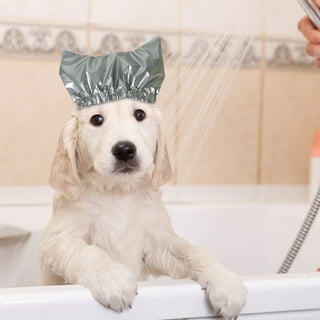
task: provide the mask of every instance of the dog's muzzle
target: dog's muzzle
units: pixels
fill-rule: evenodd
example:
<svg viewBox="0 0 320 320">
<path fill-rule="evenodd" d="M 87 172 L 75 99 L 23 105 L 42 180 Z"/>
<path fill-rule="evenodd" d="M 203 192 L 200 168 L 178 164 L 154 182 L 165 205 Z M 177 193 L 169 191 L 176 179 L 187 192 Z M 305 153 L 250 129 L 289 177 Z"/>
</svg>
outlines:
<svg viewBox="0 0 320 320">
<path fill-rule="evenodd" d="M 135 170 L 138 166 L 138 162 L 136 158 L 136 155 L 137 151 L 136 147 L 132 142 L 128 141 L 120 141 L 113 146 L 111 151 L 113 155 L 116 159 L 115 169 L 114 172 L 117 173 L 129 173 Z"/>
</svg>

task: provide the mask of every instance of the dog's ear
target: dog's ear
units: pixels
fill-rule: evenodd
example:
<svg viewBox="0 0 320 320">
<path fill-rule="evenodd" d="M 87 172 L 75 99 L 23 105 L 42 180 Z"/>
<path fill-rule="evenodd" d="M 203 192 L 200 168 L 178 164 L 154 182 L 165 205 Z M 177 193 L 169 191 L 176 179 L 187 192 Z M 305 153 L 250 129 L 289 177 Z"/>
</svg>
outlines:
<svg viewBox="0 0 320 320">
<path fill-rule="evenodd" d="M 151 178 L 152 186 L 153 190 L 156 191 L 158 190 L 160 186 L 168 182 L 172 179 L 173 175 L 172 167 L 170 161 L 168 151 L 163 132 L 163 127 L 162 123 L 158 123 L 158 135 L 156 148 L 154 156 L 154 166 Z"/>
<path fill-rule="evenodd" d="M 80 188 L 80 180 L 78 172 L 77 163 L 77 156 L 78 134 L 78 120 L 74 115 L 68 122 L 63 130 L 59 139 L 58 146 L 54 159 L 51 171 L 50 179 L 49 181 L 52 187 L 63 195 L 68 199 L 72 200 L 76 200 L 79 198 Z"/>
</svg>

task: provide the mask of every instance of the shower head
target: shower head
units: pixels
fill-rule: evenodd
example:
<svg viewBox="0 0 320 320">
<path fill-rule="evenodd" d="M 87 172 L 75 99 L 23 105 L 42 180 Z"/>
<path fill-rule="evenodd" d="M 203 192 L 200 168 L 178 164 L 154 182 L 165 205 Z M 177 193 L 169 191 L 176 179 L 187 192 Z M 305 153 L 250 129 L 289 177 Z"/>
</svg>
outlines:
<svg viewBox="0 0 320 320">
<path fill-rule="evenodd" d="M 318 6 L 315 1 L 316 0 L 297 0 L 304 10 L 316 28 L 320 30 L 320 10 Z"/>
</svg>

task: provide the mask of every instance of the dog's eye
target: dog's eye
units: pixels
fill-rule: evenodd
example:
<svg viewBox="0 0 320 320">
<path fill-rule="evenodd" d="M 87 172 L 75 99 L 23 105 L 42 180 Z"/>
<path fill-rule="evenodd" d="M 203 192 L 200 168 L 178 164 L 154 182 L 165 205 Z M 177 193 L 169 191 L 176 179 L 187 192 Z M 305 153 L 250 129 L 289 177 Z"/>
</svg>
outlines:
<svg viewBox="0 0 320 320">
<path fill-rule="evenodd" d="M 95 126 L 99 126 L 103 124 L 104 120 L 103 116 L 99 114 L 95 114 L 97 115 L 93 115 L 90 120 L 90 123 Z"/>
<path fill-rule="evenodd" d="M 138 109 L 134 111 L 134 116 L 137 121 L 141 121 L 145 119 L 146 118 L 146 114 L 143 110 L 139 109 Z"/>
</svg>

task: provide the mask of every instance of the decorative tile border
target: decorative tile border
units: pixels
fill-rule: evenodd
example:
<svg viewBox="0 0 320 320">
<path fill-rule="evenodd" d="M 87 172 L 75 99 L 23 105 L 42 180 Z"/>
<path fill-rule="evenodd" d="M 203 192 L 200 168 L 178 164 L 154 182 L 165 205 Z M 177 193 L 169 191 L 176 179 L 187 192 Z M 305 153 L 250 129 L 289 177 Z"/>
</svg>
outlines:
<svg viewBox="0 0 320 320">
<path fill-rule="evenodd" d="M 96 29 L 92 29 L 92 39 L 91 43 L 92 53 L 96 55 L 102 55 L 117 51 L 124 51 L 131 50 L 159 35 L 162 39 L 162 48 L 167 64 L 176 65 L 174 64 L 212 66 L 221 65 L 232 60 L 234 65 L 238 65 L 256 67 L 261 63 L 256 51 L 261 55 L 261 41 L 257 40 L 249 44 L 239 37 L 233 37 L 227 38 L 215 35 L 183 34 L 180 36 L 175 33 L 136 32 L 127 31 Z M 240 60 L 239 52 L 242 52 L 243 55 Z"/>
<path fill-rule="evenodd" d="M 33 25 L 23 24 L 7 23 L 1 24 L 0 22 L 0 56 L 15 56 L 38 57 L 42 57 L 59 56 L 64 49 L 67 49 L 80 52 L 84 52 L 86 47 L 86 38 L 87 32 L 85 28 L 69 27 L 63 27 L 48 25 Z"/>
<path fill-rule="evenodd" d="M 108 30 L 101 28 L 93 28 L 91 32 L 91 53 L 95 55 L 103 55 L 118 51 L 127 51 L 132 50 L 136 48 L 140 45 L 156 37 L 160 36 L 162 39 L 162 46 L 163 54 L 166 60 L 170 62 L 177 59 L 179 54 L 179 39 L 176 33 L 160 33 L 144 31 L 139 32 L 133 31 L 123 31 L 108 29 Z"/>
<path fill-rule="evenodd" d="M 304 41 L 286 40 L 269 39 L 266 43 L 266 63 L 269 68 L 281 68 L 285 69 L 300 68 L 314 68 L 314 59 L 308 56 L 305 51 L 305 47 L 306 43 Z"/>
<path fill-rule="evenodd" d="M 142 31 L 121 31 L 94 27 L 88 30 L 84 27 L 21 24 L 13 23 L 0 23 L 0 56 L 34 57 L 39 58 L 58 58 L 63 50 L 70 50 L 82 53 L 88 52 L 97 55 L 102 55 L 117 51 L 125 51 L 130 50 L 157 36 L 161 36 L 163 40 L 163 49 L 165 58 L 168 64 L 176 64 L 212 66 L 225 65 L 248 67 L 259 67 L 264 59 L 262 38 L 249 41 L 240 37 L 224 37 L 217 35 L 183 34 L 179 36 L 177 33 L 161 33 Z M 295 68 L 312 69 L 314 64 L 313 59 L 307 56 L 304 48 L 306 44 L 302 41 L 268 39 L 265 46 L 266 50 L 265 56 L 267 68 L 275 68 L 290 69 Z M 90 45 L 86 46 L 89 37 Z"/>
</svg>

